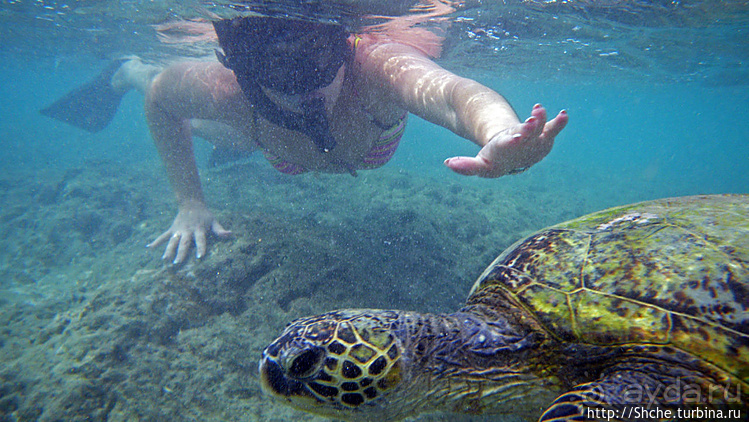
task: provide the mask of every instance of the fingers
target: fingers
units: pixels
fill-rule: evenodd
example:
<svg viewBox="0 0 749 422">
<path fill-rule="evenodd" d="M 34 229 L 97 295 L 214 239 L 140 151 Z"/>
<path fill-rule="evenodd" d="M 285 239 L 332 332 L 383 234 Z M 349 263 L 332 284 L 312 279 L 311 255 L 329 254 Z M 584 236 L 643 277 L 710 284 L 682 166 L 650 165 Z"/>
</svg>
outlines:
<svg viewBox="0 0 749 422">
<path fill-rule="evenodd" d="M 207 242 L 206 241 L 206 235 L 205 231 L 201 230 L 195 233 L 196 258 L 199 259 L 205 255 Z"/>
<path fill-rule="evenodd" d="M 149 248 L 161 245 L 162 244 L 168 240 L 172 234 L 171 231 L 166 231 L 168 232 L 163 233 L 152 242 L 145 246 Z"/>
<path fill-rule="evenodd" d="M 177 251 L 177 255 L 173 262 L 174 264 L 178 264 L 184 261 L 186 258 L 190 249 L 193 237 L 192 233 L 188 232 L 179 237 L 179 245 Z"/>
<path fill-rule="evenodd" d="M 216 235 L 223 238 L 224 237 L 228 237 L 232 235 L 232 232 L 223 228 L 221 224 L 218 221 L 214 221 L 211 228 L 212 232 Z"/>
<path fill-rule="evenodd" d="M 478 175 L 489 169 L 489 165 L 482 157 L 474 157 L 460 156 L 446 159 L 444 164 L 453 171 L 459 174 L 469 176 Z"/>
<path fill-rule="evenodd" d="M 569 119 L 569 117 L 566 110 L 562 110 L 555 118 L 547 123 L 544 127 L 543 133 L 545 137 L 556 137 L 567 124 Z"/>
<path fill-rule="evenodd" d="M 545 109 L 540 104 L 536 104 L 532 110 L 531 116 L 521 125 L 518 132 L 515 136 L 520 135 L 521 140 L 533 139 L 537 138 L 543 131 L 545 123 L 546 125 L 547 114 Z"/>
<path fill-rule="evenodd" d="M 542 105 L 537 103 L 538 104 L 535 104 L 532 110 L 531 115 L 533 117 L 535 117 L 545 122 L 547 117 L 547 113 L 545 109 Z"/>
<path fill-rule="evenodd" d="M 540 104 L 536 104 L 531 111 L 531 116 L 523 122 L 496 135 L 484 146 L 476 157 L 454 157 L 446 160 L 445 165 L 458 174 L 470 176 L 476 175 L 482 177 L 499 177 L 504 175 L 520 173 L 544 158 L 553 147 L 554 139 L 566 125 L 568 120 L 567 112 L 563 110 L 552 120 L 547 122 L 547 112 Z"/>
<path fill-rule="evenodd" d="M 162 260 L 168 260 L 172 259 L 175 255 L 179 244 L 179 235 L 176 233 L 174 233 L 169 240 L 165 249 L 165 251 L 162 257 Z"/>
<path fill-rule="evenodd" d="M 154 246 L 158 246 L 158 244 L 163 243 L 164 239 L 171 234 L 171 236 L 161 260 L 170 260 L 174 258 L 173 263 L 178 264 L 184 261 L 191 246 L 190 243 L 193 237 L 191 233 L 172 233 L 168 232 L 163 234 L 155 241 L 148 245 L 149 247 Z M 203 254 L 205 250 L 205 243 L 203 243 Z M 197 233 L 196 235 L 196 243 L 197 241 Z"/>
<path fill-rule="evenodd" d="M 158 246 L 168 241 L 162 259 L 165 260 L 173 260 L 174 264 L 182 263 L 187 257 L 194 239 L 196 251 L 196 257 L 200 259 L 205 256 L 207 249 L 207 232 L 201 229 L 194 232 L 186 231 L 176 231 L 170 230 L 162 234 L 147 246 L 148 248 Z M 216 236 L 224 238 L 232 235 L 232 232 L 223 228 L 220 223 L 214 221 L 211 226 L 211 230 Z"/>
</svg>

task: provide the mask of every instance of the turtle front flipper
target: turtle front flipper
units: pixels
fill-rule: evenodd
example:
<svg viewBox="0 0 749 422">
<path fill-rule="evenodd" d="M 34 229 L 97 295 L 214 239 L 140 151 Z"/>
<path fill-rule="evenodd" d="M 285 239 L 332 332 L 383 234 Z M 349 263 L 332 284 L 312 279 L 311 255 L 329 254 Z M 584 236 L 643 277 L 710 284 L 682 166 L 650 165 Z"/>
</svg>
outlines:
<svg viewBox="0 0 749 422">
<path fill-rule="evenodd" d="M 607 402 L 606 398 L 602 393 L 603 391 L 602 384 L 598 382 L 577 385 L 574 389 L 558 397 L 546 411 L 540 417 L 539 422 L 559 422 L 593 420 L 621 421 L 624 420 L 618 417 L 620 413 L 616 407 Z"/>
<path fill-rule="evenodd" d="M 723 419 L 738 412 L 744 413 L 749 409 L 749 405 L 742 393 L 746 387 L 741 381 L 728 378 L 717 380 L 707 376 L 699 370 L 666 362 L 651 361 L 639 362 L 634 360 L 612 368 L 596 381 L 580 384 L 558 397 L 540 418 L 540 422 L 584 421 L 595 420 L 618 421 L 671 420 L 686 420 L 693 419 L 706 420 Z"/>
</svg>

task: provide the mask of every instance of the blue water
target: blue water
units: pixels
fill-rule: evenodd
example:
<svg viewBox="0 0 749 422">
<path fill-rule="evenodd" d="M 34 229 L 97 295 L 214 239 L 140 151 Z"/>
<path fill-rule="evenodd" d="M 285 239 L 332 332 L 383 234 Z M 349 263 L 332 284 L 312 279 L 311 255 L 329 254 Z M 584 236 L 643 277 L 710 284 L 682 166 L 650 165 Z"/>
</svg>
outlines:
<svg viewBox="0 0 749 422">
<path fill-rule="evenodd" d="M 427 177 L 437 187 L 456 184 L 487 191 L 509 188 L 560 196 L 560 200 L 585 204 L 574 210 L 578 214 L 616 205 L 663 197 L 715 193 L 749 193 L 749 8 L 744 1 L 610 1 L 599 7 L 589 2 L 466 2 L 475 6 L 452 16 L 460 17 L 449 31 L 442 66 L 477 80 L 503 94 L 524 120 L 535 103 L 542 103 L 552 115 L 565 108 L 571 118 L 548 157 L 522 175 L 489 180 L 463 177 L 450 172 L 442 163 L 448 156 L 477 154 L 477 146 L 412 115 L 401 145 L 386 169 Z M 40 115 L 38 111 L 73 88 L 93 78 L 113 57 L 133 53 L 153 58 L 171 51 L 158 43 L 149 25 L 179 16 L 194 17 L 199 2 L 99 2 L 2 1 L 0 7 L 0 133 L 0 181 L 26 179 L 33 185 L 37 174 L 85 167 L 96 161 L 161 168 L 145 122 L 142 96 L 132 91 L 124 99 L 113 122 L 101 132 L 92 135 Z M 211 146 L 201 140 L 195 143 L 201 170 L 206 168 Z M 348 3 L 381 4 L 386 0 L 352 1 Z"/>
<path fill-rule="evenodd" d="M 526 32 L 491 41 L 500 53 L 462 58 L 460 50 L 488 45 L 485 40 L 449 42 L 442 64 L 493 88 L 508 98 L 523 119 L 535 102 L 542 102 L 552 115 L 563 108 L 570 112 L 570 124 L 559 137 L 553 152 L 533 170 L 561 170 L 574 176 L 581 192 L 638 190 L 645 197 L 699 193 L 742 192 L 749 190 L 749 119 L 745 118 L 749 103 L 747 9 L 742 3 L 699 2 L 672 9 L 674 23 L 648 22 L 660 9 L 644 8 L 649 3 L 617 2 L 610 8 L 591 8 L 587 12 L 582 1 L 580 10 L 568 11 L 552 22 L 567 20 L 576 24 L 578 18 L 599 14 L 581 27 L 559 26 L 558 39 L 537 35 L 538 28 L 526 28 Z M 81 45 L 77 52 L 69 27 L 64 38 L 56 39 L 61 24 L 44 26 L 49 13 L 67 10 L 62 3 L 49 2 L 44 9 L 21 2 L 4 2 L 9 13 L 4 22 L 12 28 L 13 11 L 27 20 L 16 25 L 43 25 L 30 41 L 6 27 L 0 71 L 2 153 L 0 164 L 5 172 L 46 167 L 72 167 L 91 159 L 112 158 L 126 162 L 156 159 L 142 115 L 142 98 L 134 92 L 126 97 L 113 123 L 100 134 L 91 135 L 39 115 L 37 111 L 82 82 L 94 77 L 108 61 L 101 56 L 122 54 L 122 44 Z M 438 178 L 447 177 L 470 183 L 478 182 L 452 175 L 440 163 L 451 155 L 477 153 L 474 145 L 413 116 L 401 148 L 391 165 L 414 169 Z M 662 51 L 647 65 L 640 64 L 637 57 L 609 57 L 600 52 L 624 52 L 633 46 L 623 43 L 617 20 L 631 19 L 641 12 L 648 51 L 674 44 L 674 52 Z M 487 23 L 480 20 L 497 12 L 497 27 L 520 32 L 506 22 L 517 15 L 487 4 L 482 15 L 480 7 L 455 14 L 477 19 L 467 32 Z M 144 16 L 133 14 L 134 22 L 104 26 L 127 34 L 129 26 L 144 33 L 132 37 L 141 51 L 158 45 L 154 36 L 141 28 Z M 604 40 L 574 40 L 565 37 L 592 31 L 608 25 Z M 687 53 L 667 35 L 659 41 L 656 34 L 677 31 L 691 46 Z M 587 43 L 595 51 L 587 59 L 571 56 L 576 46 Z M 543 17 L 557 14 L 529 7 L 524 11 L 541 26 Z M 689 26 L 690 18 L 703 20 L 712 7 L 713 20 Z M 84 29 L 104 24 L 99 18 L 79 23 Z M 92 31 L 80 31 L 79 41 L 89 43 Z M 536 42 L 544 57 L 529 57 Z M 461 39 L 459 22 L 448 36 Z M 709 70 L 700 74 L 693 63 L 701 63 Z"/>
<path fill-rule="evenodd" d="M 552 114 L 565 107 L 570 113 L 570 123 L 557 140 L 554 149 L 536 170 L 561 170 L 578 174 L 576 183 L 581 191 L 594 192 L 613 189 L 644 189 L 643 197 L 708 193 L 744 193 L 749 189 L 749 122 L 741 117 L 749 104 L 749 90 L 746 86 L 706 87 L 696 84 L 648 85 L 632 82 L 611 85 L 605 80 L 576 85 L 556 82 L 505 83 L 487 78 L 481 81 L 505 94 L 521 115 L 536 102 L 542 102 Z M 413 118 L 411 130 L 429 134 L 405 144 L 394 162 L 421 168 L 424 172 L 450 174 L 440 167 L 441 160 L 448 156 L 475 153 L 471 145 L 442 130 Z M 436 147 L 430 146 L 432 137 L 439 139 Z"/>
<path fill-rule="evenodd" d="M 749 191 L 749 120 L 745 117 L 749 104 L 749 90 L 746 85 L 706 86 L 699 83 L 649 84 L 633 80 L 611 84 L 606 78 L 568 83 L 561 81 L 510 81 L 480 74 L 477 79 L 506 96 L 521 117 L 526 116 L 534 103 L 542 102 L 552 114 L 563 108 L 570 113 L 570 123 L 559 137 L 551 154 L 534 169 L 563 169 L 577 174 L 579 190 L 592 192 L 614 189 L 645 189 L 644 197 L 709 193 L 744 193 Z M 4 172 L 45 167 L 74 167 L 87 160 L 108 158 L 131 162 L 156 159 L 143 116 L 142 97 L 137 93 L 128 93 L 113 123 L 101 133 L 89 134 L 38 114 L 38 110 L 77 84 L 94 76 L 105 61 L 89 63 L 84 66 L 69 62 L 55 66 L 47 60 L 37 64 L 20 60 L 5 60 L 0 71 L 3 82 L 0 92 L 4 100 L 0 105 L 3 154 L 0 160 Z M 403 142 L 391 165 L 414 169 L 438 178 L 447 177 L 463 182 L 465 178 L 453 175 L 440 163 L 449 156 L 476 154 L 475 146 L 443 129 L 412 116 Z M 480 182 L 487 184 L 502 182 L 492 180 Z"/>
</svg>

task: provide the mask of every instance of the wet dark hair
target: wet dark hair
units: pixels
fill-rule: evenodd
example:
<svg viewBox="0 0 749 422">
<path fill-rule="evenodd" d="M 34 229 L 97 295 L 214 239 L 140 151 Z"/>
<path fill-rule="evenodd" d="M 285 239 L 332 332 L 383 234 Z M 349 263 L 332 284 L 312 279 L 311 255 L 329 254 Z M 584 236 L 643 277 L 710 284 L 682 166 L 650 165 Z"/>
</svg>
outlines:
<svg viewBox="0 0 749 422">
<path fill-rule="evenodd" d="M 347 44 L 348 33 L 342 25 L 329 23 L 313 22 L 294 19 L 270 17 L 241 17 L 213 22 L 223 54 L 220 59 L 224 65 L 234 71 L 242 88 L 245 89 L 245 79 L 250 79 L 261 86 L 289 94 L 304 94 L 332 83 L 339 69 L 349 57 L 350 49 Z"/>
</svg>

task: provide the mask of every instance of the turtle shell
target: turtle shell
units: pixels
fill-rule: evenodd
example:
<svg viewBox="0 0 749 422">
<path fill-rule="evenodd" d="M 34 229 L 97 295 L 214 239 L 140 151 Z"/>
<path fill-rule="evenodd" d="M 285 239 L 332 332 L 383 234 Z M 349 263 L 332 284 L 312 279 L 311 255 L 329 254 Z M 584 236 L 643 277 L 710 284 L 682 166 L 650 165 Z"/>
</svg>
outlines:
<svg viewBox="0 0 749 422">
<path fill-rule="evenodd" d="M 488 297 L 499 297 L 527 310 L 558 340 L 603 346 L 648 344 L 670 346 L 686 352 L 733 375 L 749 384 L 749 195 L 716 195 L 657 200 L 605 210 L 542 230 L 515 244 L 500 255 L 476 282 L 469 297 L 469 304 Z M 500 295 L 488 295 L 490 289 Z"/>
</svg>

